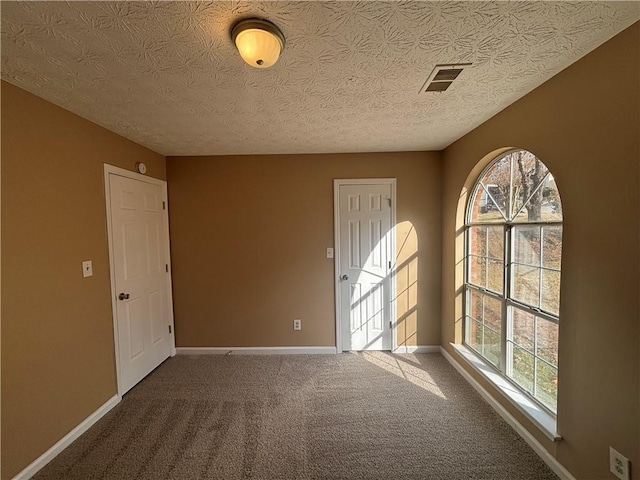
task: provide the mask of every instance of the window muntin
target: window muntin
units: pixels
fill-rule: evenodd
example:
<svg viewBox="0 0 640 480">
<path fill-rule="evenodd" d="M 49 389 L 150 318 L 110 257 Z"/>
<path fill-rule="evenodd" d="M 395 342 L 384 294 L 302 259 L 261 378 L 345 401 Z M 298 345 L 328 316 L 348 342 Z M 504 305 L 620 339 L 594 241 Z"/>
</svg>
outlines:
<svg viewBox="0 0 640 480">
<path fill-rule="evenodd" d="M 547 167 L 531 153 L 523 150 L 516 150 L 507 153 L 493 161 L 478 179 L 469 201 L 466 226 L 465 305 L 465 343 L 496 369 L 552 412 L 556 412 L 558 364 L 557 366 L 559 297 L 562 236 L 562 208 L 556 183 Z"/>
</svg>

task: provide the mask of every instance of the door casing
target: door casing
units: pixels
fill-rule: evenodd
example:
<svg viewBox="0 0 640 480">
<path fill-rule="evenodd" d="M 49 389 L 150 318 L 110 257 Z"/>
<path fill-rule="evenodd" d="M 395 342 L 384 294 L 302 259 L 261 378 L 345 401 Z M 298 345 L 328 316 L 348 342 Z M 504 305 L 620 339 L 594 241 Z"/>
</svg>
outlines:
<svg viewBox="0 0 640 480">
<path fill-rule="evenodd" d="M 347 320 L 342 319 L 341 307 L 340 270 L 340 222 L 339 199 L 339 188 L 343 185 L 390 185 L 391 191 L 391 195 L 390 248 L 392 256 L 391 262 L 392 267 L 390 271 L 391 280 L 390 285 L 390 301 L 388 307 L 390 311 L 392 352 L 397 350 L 396 313 L 394 306 L 394 300 L 396 296 L 395 266 L 396 244 L 395 234 L 396 216 L 396 178 L 360 178 L 358 179 L 334 179 L 334 278 L 335 300 L 336 326 L 336 349 L 337 353 L 342 353 L 342 322 Z"/>
<path fill-rule="evenodd" d="M 117 380 L 118 396 L 122 397 L 124 393 L 122 386 L 119 355 L 119 344 L 116 287 L 115 265 L 111 216 L 111 206 L 110 175 L 115 175 L 160 186 L 162 190 L 165 204 L 164 215 L 164 233 L 166 240 L 166 257 L 169 271 L 166 276 L 167 298 L 169 303 L 168 308 L 168 320 L 171 327 L 170 339 L 171 357 L 176 355 L 172 289 L 170 251 L 168 220 L 167 182 L 159 179 L 154 178 L 104 163 L 104 177 L 107 223 L 111 293 L 112 314 L 114 333 L 114 350 Z"/>
</svg>

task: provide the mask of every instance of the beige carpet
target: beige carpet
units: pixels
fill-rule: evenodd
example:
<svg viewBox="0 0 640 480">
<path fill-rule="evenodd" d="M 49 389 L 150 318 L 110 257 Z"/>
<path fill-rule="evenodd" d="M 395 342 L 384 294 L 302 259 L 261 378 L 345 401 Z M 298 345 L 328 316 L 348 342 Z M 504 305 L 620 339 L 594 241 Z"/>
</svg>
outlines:
<svg viewBox="0 0 640 480">
<path fill-rule="evenodd" d="M 544 480 L 557 478 L 512 429 L 489 407 L 440 354 L 396 355 L 382 352 L 334 355 L 248 356 L 178 356 L 168 360 L 123 398 L 121 403 L 38 474 L 37 479 L 319 479 L 423 479 Z"/>
</svg>

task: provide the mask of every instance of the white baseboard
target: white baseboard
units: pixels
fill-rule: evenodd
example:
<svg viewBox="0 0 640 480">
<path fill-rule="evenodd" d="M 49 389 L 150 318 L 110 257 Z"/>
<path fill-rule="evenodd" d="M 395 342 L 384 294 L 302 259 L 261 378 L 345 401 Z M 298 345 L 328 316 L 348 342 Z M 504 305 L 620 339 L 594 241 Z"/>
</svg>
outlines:
<svg viewBox="0 0 640 480">
<path fill-rule="evenodd" d="M 574 476 L 552 455 L 543 447 L 541 443 L 498 402 L 491 395 L 482 385 L 478 382 L 448 353 L 444 347 L 440 347 L 442 354 L 449 362 L 463 377 L 504 420 L 516 431 L 535 452 L 554 472 L 562 480 L 577 480 Z"/>
<path fill-rule="evenodd" d="M 334 346 L 319 347 L 315 346 L 309 347 L 177 347 L 175 353 L 185 355 L 207 355 L 211 354 L 216 355 L 243 355 L 302 354 L 336 354 L 337 350 Z M 441 347 L 437 345 L 426 345 L 424 346 L 401 346 L 396 348 L 393 353 L 403 354 L 410 353 L 439 353 Z"/>
<path fill-rule="evenodd" d="M 225 355 L 229 354 L 234 355 L 267 355 L 278 354 L 282 355 L 291 354 L 337 354 L 337 349 L 333 346 L 325 346 L 321 347 L 315 346 L 309 347 L 177 347 L 175 353 L 185 355 Z M 396 348 L 393 352 L 398 354 L 415 353 L 439 353 L 441 348 L 439 345 L 425 345 L 423 346 L 401 346 Z"/>
<path fill-rule="evenodd" d="M 414 353 L 438 353 L 441 351 L 441 347 L 438 345 L 423 345 L 421 346 L 399 346 L 392 352 L 397 354 Z"/>
<path fill-rule="evenodd" d="M 206 354 L 231 355 L 269 355 L 308 354 L 336 354 L 336 346 L 309 346 L 307 347 L 180 347 L 176 348 L 177 354 L 188 355 Z"/>
<path fill-rule="evenodd" d="M 85 432 L 114 407 L 119 403 L 121 399 L 118 395 L 115 395 L 106 402 L 49 449 L 14 477 L 13 480 L 27 480 L 34 476 L 39 471 L 51 461 L 68 446 Z"/>
</svg>

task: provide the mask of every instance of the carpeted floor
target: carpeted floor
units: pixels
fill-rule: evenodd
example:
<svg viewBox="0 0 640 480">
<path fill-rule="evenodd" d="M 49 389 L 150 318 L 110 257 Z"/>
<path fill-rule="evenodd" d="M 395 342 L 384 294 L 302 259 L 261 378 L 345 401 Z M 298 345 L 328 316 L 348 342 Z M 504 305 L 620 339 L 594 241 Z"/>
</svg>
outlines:
<svg viewBox="0 0 640 480">
<path fill-rule="evenodd" d="M 260 479 L 348 479 L 545 480 L 558 479 L 523 440 L 493 411 L 440 354 L 394 355 L 384 351 L 335 355 L 247 356 L 179 356 L 169 359 L 123 398 L 122 402 L 39 473 L 36 479 Z"/>
</svg>

